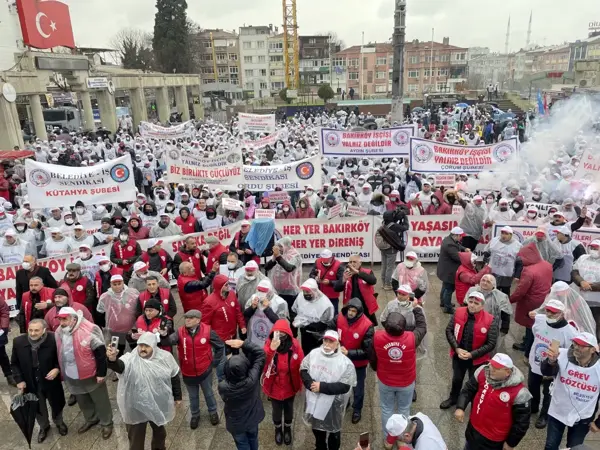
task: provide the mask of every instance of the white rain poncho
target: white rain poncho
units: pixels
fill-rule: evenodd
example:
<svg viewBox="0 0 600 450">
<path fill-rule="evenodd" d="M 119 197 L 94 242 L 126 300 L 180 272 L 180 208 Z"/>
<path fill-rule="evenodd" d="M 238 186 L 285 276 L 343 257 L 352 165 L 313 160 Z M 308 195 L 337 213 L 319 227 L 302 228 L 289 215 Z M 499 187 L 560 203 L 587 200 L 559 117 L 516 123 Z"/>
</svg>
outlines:
<svg viewBox="0 0 600 450">
<path fill-rule="evenodd" d="M 483 231 L 483 223 L 488 213 L 485 206 L 478 206 L 473 203 L 467 203 L 464 209 L 464 216 L 460 223 L 460 227 L 462 228 L 466 235 L 477 239 L 481 238 Z"/>
<path fill-rule="evenodd" d="M 287 302 L 277 295 L 268 279 L 264 279 L 258 284 L 262 288 L 269 288 L 268 292 L 262 293 L 258 291 L 247 300 L 244 309 L 250 308 L 255 297 L 258 299 L 258 305 L 252 317 L 248 321 L 247 328 L 249 341 L 256 344 L 262 348 L 268 338 L 274 324 L 267 316 L 264 311 L 266 309 L 262 303 L 263 299 L 268 299 L 270 303 L 269 307 L 277 315 L 279 319 L 288 319 L 289 315 Z M 264 297 L 260 298 L 263 293 Z"/>
<path fill-rule="evenodd" d="M 105 313 L 105 321 L 106 325 L 105 330 L 114 333 L 126 333 L 131 330 L 137 318 L 135 314 L 138 298 L 140 293 L 136 290 L 125 286 L 122 292 L 117 294 L 110 288 L 105 293 L 100 296 L 97 307 L 98 313 Z"/>
<path fill-rule="evenodd" d="M 495 276 L 512 277 L 514 270 L 517 254 L 522 247 L 518 240 L 514 237 L 508 242 L 502 242 L 500 236 L 494 238 L 489 242 L 484 251 L 489 251 L 491 255 L 489 261 L 489 265 L 492 271 Z"/>
<path fill-rule="evenodd" d="M 388 302 L 380 316 L 380 321 L 383 325 L 390 313 L 395 312 L 402 314 L 405 318 L 406 323 L 405 330 L 408 331 L 415 331 L 416 323 L 413 311 L 413 303 L 410 301 L 403 302 L 396 298 Z M 420 360 L 426 357 L 428 352 L 428 340 L 430 335 L 428 332 L 417 349 L 417 360 Z M 424 308 L 420 310 L 425 314 Z"/>
<path fill-rule="evenodd" d="M 298 294 L 302 272 L 302 258 L 299 252 L 291 245 L 292 241 L 290 237 L 283 237 L 275 243 L 284 249 L 281 253 L 284 260 L 290 264 L 296 266 L 292 272 L 287 272 L 281 265 L 277 263 L 270 272 L 269 276 L 276 291 L 281 295 L 294 295 Z"/>
<path fill-rule="evenodd" d="M 577 329 L 581 332 L 586 332 L 596 335 L 596 323 L 592 313 L 587 303 L 581 295 L 574 289 L 570 287 L 567 283 L 559 281 L 554 284 L 541 307 L 535 311 L 542 315 L 545 309 L 545 305 L 551 300 L 558 300 L 564 304 L 566 308 L 564 314 L 565 319 L 569 322 L 573 322 Z"/>
<path fill-rule="evenodd" d="M 157 347 L 157 336 L 149 332 L 144 332 L 136 343 L 152 347 L 152 355 L 148 358 L 142 358 L 137 349 L 124 355 L 120 359 L 126 365 L 123 373 L 118 375 L 119 379 L 117 394 L 117 403 L 125 424 L 132 425 L 150 421 L 159 426 L 169 423 L 175 416 L 175 410 L 171 379 L 179 373 L 179 367 L 172 354 Z"/>
<path fill-rule="evenodd" d="M 409 285 L 413 292 L 417 289 L 426 292 L 428 288 L 428 273 L 418 260 L 417 260 L 412 268 L 406 267 L 406 261 L 398 264 L 392 275 L 392 279 L 397 280 L 400 285 Z"/>
<path fill-rule="evenodd" d="M 320 322 L 326 323 L 332 319 L 334 314 L 333 306 L 329 298 L 318 289 L 317 282 L 311 278 L 304 282 L 302 286 L 311 290 L 313 296 L 313 300 L 309 301 L 305 299 L 303 290 L 299 293 L 292 307 L 292 311 L 297 314 L 293 322 L 293 326 L 299 328 L 304 328 L 308 325 Z"/>
<path fill-rule="evenodd" d="M 337 432 L 341 430 L 346 407 L 352 392 L 351 388 L 346 394 L 336 395 L 327 395 L 306 390 L 306 403 L 303 418 L 304 422 L 315 430 L 330 432 Z M 317 382 L 325 382 L 329 383 L 340 382 L 355 387 L 357 383 L 355 367 L 351 361 L 338 350 L 331 355 L 325 355 L 320 347 L 311 351 L 304 359 L 301 364 L 301 370 L 307 370 L 312 379 Z"/>
<path fill-rule="evenodd" d="M 556 241 L 551 240 L 548 234 L 548 230 L 544 227 L 538 227 L 535 233 L 542 232 L 546 235 L 541 242 L 535 235 L 528 238 L 523 241 L 522 246 L 525 246 L 531 243 L 535 243 L 538 250 L 542 259 L 552 264 L 558 259 L 563 258 L 561 250 L 558 247 Z"/>
<path fill-rule="evenodd" d="M 581 256 L 575 263 L 573 266 L 573 270 L 577 270 L 582 279 L 590 283 L 596 283 L 600 282 L 600 258 L 593 258 L 591 255 L 587 254 Z M 570 287 L 577 293 L 582 296 L 589 306 L 594 307 L 600 307 L 600 292 L 586 291 L 582 291 L 574 282 Z"/>
<path fill-rule="evenodd" d="M 241 305 L 245 305 L 249 299 L 253 296 L 259 283 L 267 278 L 263 273 L 258 270 L 254 270 L 254 279 L 251 280 L 247 278 L 245 270 L 238 280 L 236 287 L 236 292 L 238 300 Z"/>
</svg>

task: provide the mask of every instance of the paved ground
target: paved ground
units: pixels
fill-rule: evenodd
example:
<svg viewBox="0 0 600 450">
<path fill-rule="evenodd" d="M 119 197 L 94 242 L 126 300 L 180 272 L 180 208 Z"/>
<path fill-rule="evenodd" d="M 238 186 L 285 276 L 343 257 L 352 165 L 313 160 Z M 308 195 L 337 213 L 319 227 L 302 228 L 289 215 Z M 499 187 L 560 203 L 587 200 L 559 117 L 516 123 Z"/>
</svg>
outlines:
<svg viewBox="0 0 600 450">
<path fill-rule="evenodd" d="M 439 404 L 448 396 L 451 377 L 451 365 L 444 331 L 449 317 L 441 312 L 439 305 L 440 281 L 434 276 L 430 276 L 431 287 L 425 307 L 428 323 L 429 356 L 424 360 L 419 362 L 417 383 L 418 401 L 413 404 L 411 413 L 422 412 L 428 415 L 442 432 L 449 450 L 462 450 L 464 446 L 464 431 L 466 426 L 455 421 L 452 410 L 440 411 Z M 98 427 L 81 436 L 75 432 L 84 422 L 77 406 L 65 408 L 65 421 L 69 426 L 70 434 L 61 438 L 54 427 L 43 445 L 33 444 L 33 449 L 78 450 L 104 449 L 123 450 L 128 448 L 127 435 L 116 405 L 115 397 L 117 383 L 108 381 L 113 407 L 115 429 L 112 437 L 107 442 L 101 439 Z M 222 403 L 217 395 L 222 421 L 216 428 L 210 425 L 204 403 L 200 427 L 193 432 L 189 427 L 189 406 L 184 388 L 184 401 L 178 409 L 176 419 L 168 425 L 167 449 L 203 450 L 216 449 L 227 450 L 235 448 L 233 440 L 225 428 L 222 413 Z M 367 378 L 366 398 L 362 422 L 352 426 L 350 419 L 351 414 L 347 413 L 342 435 L 342 450 L 353 450 L 361 432 L 370 431 L 373 449 L 382 449 L 381 413 L 375 374 L 370 372 Z M 0 396 L 5 407 L 0 409 L 0 450 L 19 450 L 28 448 L 20 432 L 8 413 L 11 396 L 16 392 L 2 379 L 0 383 Z M 296 418 L 294 429 L 294 442 L 292 448 L 296 450 L 314 450 L 314 438 L 309 428 Z M 270 402 L 264 401 L 266 417 L 260 427 L 260 449 L 279 449 L 274 443 L 274 432 L 270 418 Z M 511 330 L 504 343 L 505 351 L 514 358 L 520 368 L 524 369 L 523 356 L 511 349 L 513 342 L 522 338 L 523 330 L 513 323 Z M 525 439 L 519 447 L 534 450 L 542 449 L 545 442 L 545 430 L 538 430 L 533 427 L 535 416 L 531 427 Z M 600 450 L 600 436 L 589 435 L 587 442 L 593 449 Z M 384 292 L 379 285 L 379 301 L 382 306 L 394 295 L 390 292 Z M 300 417 L 304 398 L 301 394 L 296 401 L 296 417 Z M 435 272 L 435 265 L 427 265 L 428 272 Z M 150 449 L 150 429 L 145 448 Z M 177 326 L 181 326 L 182 318 L 178 314 Z M 38 431 L 34 430 L 34 442 Z M 378 276 L 380 267 L 375 267 Z M 14 327 L 12 333 L 19 333 Z"/>
</svg>

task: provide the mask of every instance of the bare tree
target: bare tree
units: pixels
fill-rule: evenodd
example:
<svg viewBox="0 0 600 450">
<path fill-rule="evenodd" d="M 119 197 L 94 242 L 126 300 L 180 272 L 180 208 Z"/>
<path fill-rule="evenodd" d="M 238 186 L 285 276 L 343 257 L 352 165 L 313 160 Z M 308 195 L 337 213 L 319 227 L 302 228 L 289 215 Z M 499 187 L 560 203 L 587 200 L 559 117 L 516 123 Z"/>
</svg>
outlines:
<svg viewBox="0 0 600 450">
<path fill-rule="evenodd" d="M 337 51 L 342 50 L 345 46 L 345 45 L 344 41 L 340 38 L 339 37 L 336 32 L 332 31 L 328 32 L 320 32 L 315 35 L 320 36 L 329 36 L 330 38 L 330 44 L 336 47 L 335 51 L 337 52 Z M 338 49 L 339 46 L 339 50 Z"/>
<path fill-rule="evenodd" d="M 152 70 L 154 63 L 154 54 L 152 48 L 152 34 L 145 32 L 138 29 L 130 28 L 120 30 L 111 40 L 110 44 L 112 48 L 118 51 L 121 63 L 125 69 L 136 69 L 146 71 Z"/>
</svg>

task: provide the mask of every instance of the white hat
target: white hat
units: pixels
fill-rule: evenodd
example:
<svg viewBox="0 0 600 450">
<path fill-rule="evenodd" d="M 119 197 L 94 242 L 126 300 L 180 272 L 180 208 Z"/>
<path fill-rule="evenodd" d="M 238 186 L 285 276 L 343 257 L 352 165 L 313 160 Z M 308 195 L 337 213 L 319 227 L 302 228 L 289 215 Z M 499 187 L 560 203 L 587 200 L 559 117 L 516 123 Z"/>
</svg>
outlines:
<svg viewBox="0 0 600 450">
<path fill-rule="evenodd" d="M 560 233 L 566 236 L 570 236 L 572 235 L 572 231 L 570 226 L 565 225 L 555 230 L 555 233 Z"/>
<path fill-rule="evenodd" d="M 51 227 L 53 228 L 49 228 L 48 231 L 52 234 L 61 233 L 61 230 L 60 229 L 56 227 Z"/>
<path fill-rule="evenodd" d="M 246 220 L 242 220 L 244 221 L 241 221 L 241 226 L 247 226 L 251 224 L 250 221 Z"/>
<path fill-rule="evenodd" d="M 582 332 L 572 339 L 572 342 L 582 346 L 590 346 L 597 347 L 598 343 L 596 337 L 590 333 L 584 332 Z"/>
<path fill-rule="evenodd" d="M 512 359 L 507 355 L 502 353 L 498 353 L 491 359 L 490 364 L 494 367 L 499 369 L 502 368 L 513 369 L 514 365 Z"/>
<path fill-rule="evenodd" d="M 551 288 L 551 292 L 557 293 L 555 292 L 561 292 L 565 291 L 569 289 L 569 285 L 565 282 L 563 281 L 558 281 L 554 283 Z"/>
<path fill-rule="evenodd" d="M 405 254 L 405 258 L 414 259 L 418 259 L 416 252 L 412 251 L 410 251 Z"/>
<path fill-rule="evenodd" d="M 85 248 L 89 250 L 91 250 L 91 246 L 88 244 L 84 243 L 78 246 L 79 249 Z"/>
<path fill-rule="evenodd" d="M 469 294 L 468 298 L 477 298 L 480 302 L 484 302 L 485 300 L 485 296 L 480 292 L 474 291 Z"/>
<path fill-rule="evenodd" d="M 116 274 L 117 275 L 112 275 L 110 280 L 111 282 L 116 281 L 123 281 L 123 279 L 122 275 Z"/>
<path fill-rule="evenodd" d="M 566 307 L 565 306 L 561 301 L 555 299 L 551 299 L 545 306 L 544 304 L 544 308 L 551 311 L 552 312 L 564 312 Z"/>
<path fill-rule="evenodd" d="M 557 211 L 553 214 L 553 217 L 556 217 L 557 216 L 565 218 L 565 216 L 563 212 Z"/>
<path fill-rule="evenodd" d="M 247 270 L 254 271 L 259 269 L 258 265 L 255 261 L 251 260 L 252 261 L 247 262 L 244 267 L 246 271 Z"/>
<path fill-rule="evenodd" d="M 77 315 L 77 312 L 71 307 L 62 307 L 56 315 L 56 317 L 62 318 L 71 316 L 72 315 Z"/>
<path fill-rule="evenodd" d="M 476 195 L 473 197 L 473 201 L 483 201 L 483 197 L 480 195 Z"/>
<path fill-rule="evenodd" d="M 388 434 L 394 437 L 400 436 L 406 429 L 408 425 L 409 421 L 407 417 L 403 415 L 399 414 L 393 414 L 388 420 L 386 424 L 386 430 Z"/>
<path fill-rule="evenodd" d="M 267 279 L 265 279 L 260 281 L 257 287 L 257 291 L 265 293 L 267 293 L 273 289 L 272 286 L 271 282 Z"/>
<path fill-rule="evenodd" d="M 6 229 L 5 236 L 12 236 L 12 237 L 16 236 L 16 231 L 13 229 L 11 228 L 7 230 Z"/>
<path fill-rule="evenodd" d="M 74 226 L 74 229 L 77 230 L 82 230 L 84 229 L 83 225 L 79 224 L 78 224 Z"/>
<path fill-rule="evenodd" d="M 163 244 L 162 243 L 163 241 L 159 239 L 154 238 L 147 240 L 147 248 L 151 248 L 157 245 Z"/>
<path fill-rule="evenodd" d="M 133 267 L 134 272 L 147 268 L 147 264 L 146 263 L 142 261 L 139 261 L 135 263 Z"/>
<path fill-rule="evenodd" d="M 408 295 L 414 294 L 410 286 L 408 285 L 400 285 L 396 292 Z"/>
<path fill-rule="evenodd" d="M 328 249 L 324 249 L 321 253 L 320 256 L 321 258 L 325 258 L 327 259 L 332 257 L 333 256 L 332 252 Z"/>
<path fill-rule="evenodd" d="M 456 235 L 464 235 L 464 233 L 463 229 L 457 226 L 457 227 L 452 228 L 451 233 L 451 234 Z"/>
<path fill-rule="evenodd" d="M 503 226 L 500 231 L 504 233 L 514 234 L 513 229 L 509 226 Z"/>
<path fill-rule="evenodd" d="M 105 261 L 110 262 L 110 259 L 108 255 L 99 255 L 98 258 L 99 265 L 100 264 Z"/>
<path fill-rule="evenodd" d="M 508 204 L 508 200 L 505 198 L 501 198 L 498 203 L 501 204 Z"/>
<path fill-rule="evenodd" d="M 326 339 L 330 340 L 339 341 L 339 336 L 337 331 L 331 330 L 327 330 L 324 335 L 323 337 L 324 341 Z"/>
</svg>

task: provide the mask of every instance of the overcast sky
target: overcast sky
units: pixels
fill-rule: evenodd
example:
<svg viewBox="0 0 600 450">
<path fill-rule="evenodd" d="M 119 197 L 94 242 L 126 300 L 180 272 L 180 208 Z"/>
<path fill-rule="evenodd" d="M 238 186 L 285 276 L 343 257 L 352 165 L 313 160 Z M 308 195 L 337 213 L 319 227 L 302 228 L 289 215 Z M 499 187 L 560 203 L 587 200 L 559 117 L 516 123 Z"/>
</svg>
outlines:
<svg viewBox="0 0 600 450">
<path fill-rule="evenodd" d="M 494 51 L 503 51 L 509 12 L 511 16 L 510 50 L 517 50 L 525 45 L 530 10 L 533 10 L 532 42 L 542 45 L 556 44 L 587 37 L 588 21 L 600 19 L 600 11 L 597 7 L 597 0 L 577 0 L 572 8 L 562 2 L 542 0 L 504 0 L 488 7 L 476 0 L 407 0 L 407 39 L 431 40 L 431 27 L 435 28 L 435 41 L 441 41 L 442 36 L 449 36 L 451 44 L 464 47 L 475 46 L 488 46 Z M 363 30 L 365 42 L 385 42 L 392 36 L 394 0 L 298 0 L 298 22 L 300 35 L 334 31 L 347 46 L 360 44 Z M 152 32 L 155 12 L 155 2 L 151 0 L 65 0 L 70 6 L 77 46 L 107 47 L 112 36 L 122 28 L 135 27 Z M 188 16 L 205 28 L 237 29 L 244 25 L 267 25 L 282 26 L 281 0 L 219 0 L 208 8 L 206 2 L 188 0 Z"/>
</svg>

